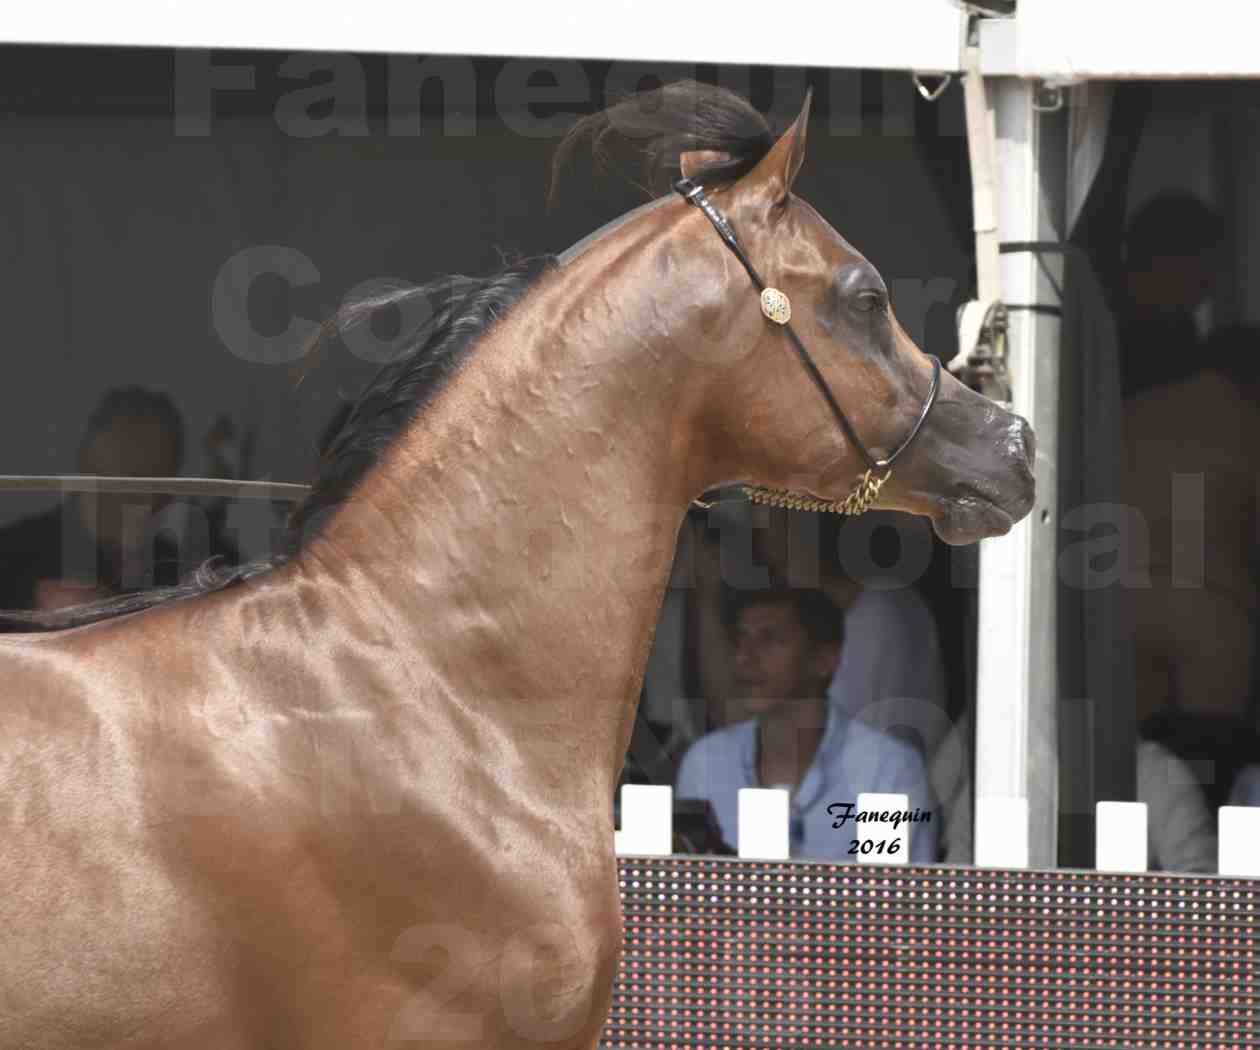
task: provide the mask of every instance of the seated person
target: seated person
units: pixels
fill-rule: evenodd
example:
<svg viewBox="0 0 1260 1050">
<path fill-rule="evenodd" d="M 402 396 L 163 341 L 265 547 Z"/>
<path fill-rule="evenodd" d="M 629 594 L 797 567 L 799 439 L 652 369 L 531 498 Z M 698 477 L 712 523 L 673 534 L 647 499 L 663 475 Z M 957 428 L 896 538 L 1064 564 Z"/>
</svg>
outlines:
<svg viewBox="0 0 1260 1050">
<path fill-rule="evenodd" d="M 889 589 L 862 587 L 845 612 L 845 631 L 848 642 L 828 691 L 829 698 L 843 710 L 886 732 L 903 733 L 930 758 L 935 754 L 949 729 L 945 674 L 939 634 L 932 611 L 913 585 Z"/>
<path fill-rule="evenodd" d="M 905 793 L 911 813 L 917 809 L 931 817 L 910 826 L 910 860 L 919 864 L 936 861 L 940 817 L 917 749 L 840 711 L 825 696 L 841 655 L 845 620 L 832 601 L 819 590 L 775 587 L 735 593 L 724 617 L 734 645 L 733 692 L 748 718 L 702 737 L 686 752 L 677 779 L 677 797 L 706 799 L 711 803 L 727 844 L 737 846 L 739 789 L 746 787 L 785 787 L 791 792 L 791 855 L 826 860 L 846 860 L 856 824 L 838 831 L 827 807 L 833 803 L 857 803 L 860 792 Z"/>
<path fill-rule="evenodd" d="M 972 812 L 971 799 L 972 731 L 967 716 L 955 724 L 949 717 L 944 663 L 935 617 L 915 586 L 863 587 L 848 576 L 844 568 L 846 534 L 838 517 L 737 506 L 716 509 L 684 530 L 683 539 L 695 577 L 693 632 L 698 693 L 707 699 L 710 718 L 723 725 L 732 702 L 733 661 L 729 637 L 723 624 L 723 579 L 749 590 L 766 584 L 756 574 L 805 586 L 817 586 L 843 611 L 845 646 L 826 694 L 840 712 L 912 743 L 926 759 L 932 793 L 941 803 L 937 832 L 948 864 L 972 862 Z"/>
<path fill-rule="evenodd" d="M 1255 621 L 1260 605 L 1252 566 L 1260 545 L 1260 518 L 1257 514 L 1253 452 L 1260 442 L 1260 415 L 1242 390 L 1222 371 L 1201 371 L 1179 382 L 1145 391 L 1125 403 L 1126 470 L 1123 501 L 1140 512 L 1144 533 L 1135 537 L 1126 566 L 1134 616 L 1139 722 L 1167 708 L 1209 716 L 1244 717 L 1249 709 L 1254 660 Z M 1177 491 L 1178 474 L 1189 487 Z"/>
<path fill-rule="evenodd" d="M 71 493 L 49 510 L 23 518 L 0 528 L 0 610 L 51 610 L 179 582 L 182 572 L 214 556 L 236 564 L 240 554 L 227 526 L 227 500 L 217 499 L 205 507 L 183 500 L 185 508 L 198 508 L 206 521 L 204 530 L 164 527 L 160 515 L 173 503 L 169 494 L 102 492 Z M 176 477 L 184 457 L 185 429 L 181 414 L 169 396 L 136 386 L 110 389 L 93 410 L 80 441 L 75 470 L 84 475 L 147 478 Z M 223 452 L 238 434 L 228 415 L 220 415 L 202 440 L 212 477 L 244 476 L 249 440 L 241 441 L 242 463 L 234 469 Z M 182 544 L 170 534 L 183 531 Z"/>
<path fill-rule="evenodd" d="M 20 520 L 0 530 L 0 609 L 55 609 L 112 595 L 179 582 L 179 549 L 163 534 L 152 535 L 153 522 L 170 501 L 168 496 L 140 494 L 72 494 L 50 510 Z M 89 417 L 79 448 L 76 466 L 79 474 L 139 477 L 175 475 L 183 458 L 184 424 L 173 402 L 166 396 L 135 387 L 110 390 Z"/>
<path fill-rule="evenodd" d="M 1193 772 L 1209 812 L 1214 814 L 1217 808 L 1231 804 L 1231 788 L 1237 791 L 1242 773 L 1260 754 L 1260 732 L 1246 719 L 1230 716 L 1212 716 L 1168 710 L 1144 722 L 1140 728 L 1140 737 L 1160 744 L 1179 759 L 1185 767 Z"/>
<path fill-rule="evenodd" d="M 1217 865 L 1216 816 L 1209 809 L 1206 797 L 1190 767 L 1170 750 L 1157 742 L 1139 739 L 1137 751 L 1137 800 L 1147 805 L 1148 831 L 1148 870 L 1190 873 L 1214 873 Z"/>
<path fill-rule="evenodd" d="M 1253 568 L 1260 541 L 1252 452 L 1260 441 L 1260 416 L 1253 401 L 1254 347 L 1243 332 L 1225 333 L 1205 345 L 1200 342 L 1194 312 L 1211 297 L 1226 251 L 1226 226 L 1220 214 L 1197 198 L 1176 189 L 1158 194 L 1136 211 L 1127 231 L 1120 299 L 1120 343 L 1125 400 L 1123 406 L 1124 455 L 1121 503 L 1140 512 L 1126 546 L 1124 586 L 1130 591 L 1136 651 L 1138 722 L 1167 709 L 1213 716 L 1246 716 L 1253 678 L 1255 626 L 1260 604 Z"/>
<path fill-rule="evenodd" d="M 706 699 L 719 705 L 729 696 L 733 665 L 722 617 L 723 584 L 728 582 L 741 589 L 756 589 L 776 580 L 823 591 L 843 615 L 847 644 L 827 693 L 845 713 L 857 716 L 877 728 L 905 733 L 930 757 L 948 731 L 945 675 L 938 632 L 932 612 L 915 587 L 899 581 L 867 588 L 846 574 L 838 551 L 844 536 L 838 518 L 759 508 L 765 526 L 754 524 L 746 507 L 710 512 L 711 524 L 697 523 L 686 536 L 694 565 L 697 611 L 695 627 L 699 685 Z"/>
</svg>

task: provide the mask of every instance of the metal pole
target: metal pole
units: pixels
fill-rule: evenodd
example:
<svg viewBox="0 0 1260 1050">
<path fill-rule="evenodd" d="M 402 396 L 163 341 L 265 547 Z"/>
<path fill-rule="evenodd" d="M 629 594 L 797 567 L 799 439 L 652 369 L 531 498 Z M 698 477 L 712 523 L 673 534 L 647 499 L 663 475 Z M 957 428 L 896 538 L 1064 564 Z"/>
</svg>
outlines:
<svg viewBox="0 0 1260 1050">
<path fill-rule="evenodd" d="M 266 481 L 187 477 L 131 477 L 84 475 L 0 475 L 0 491 L 52 492 L 61 493 L 157 494 L 190 497 L 225 498 L 295 503 L 301 501 L 309 493 L 309 486 L 303 484 Z"/>
<path fill-rule="evenodd" d="M 1001 256 L 1002 299 L 1012 305 L 1008 349 L 1014 410 L 1030 420 L 1036 433 L 1037 505 L 1006 537 L 983 541 L 980 551 L 976 705 L 976 862 L 1002 856 L 1004 863 L 1052 868 L 1056 862 L 1058 801 L 1056 631 L 1057 444 L 1059 316 L 1017 308 L 1025 304 L 1059 305 L 1057 290 L 1062 284 L 1062 259 L 1058 254 L 1021 252 Z M 1002 242 L 1061 240 L 1066 187 L 1064 113 L 1046 114 L 1035 108 L 1036 84 L 1011 78 L 990 80 L 989 96 L 996 118 L 998 168 L 1000 172 L 998 215 Z M 1027 845 L 1012 852 L 1005 847 L 1022 840 Z"/>
</svg>

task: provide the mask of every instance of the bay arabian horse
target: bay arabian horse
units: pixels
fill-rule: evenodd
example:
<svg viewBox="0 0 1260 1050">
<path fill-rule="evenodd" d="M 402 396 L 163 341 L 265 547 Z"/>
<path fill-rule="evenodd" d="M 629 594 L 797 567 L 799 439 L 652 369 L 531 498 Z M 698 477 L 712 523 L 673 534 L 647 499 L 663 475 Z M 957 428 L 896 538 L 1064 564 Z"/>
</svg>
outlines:
<svg viewBox="0 0 1260 1050">
<path fill-rule="evenodd" d="M 34 1049 L 358 1050 L 415 1043 L 488 1048 L 594 1048 L 606 1015 L 622 938 L 610 809 L 678 530 L 691 499 L 713 486 L 744 481 L 826 500 L 846 498 L 859 477 L 886 479 L 873 502 L 929 517 L 945 541 L 962 544 L 1006 531 L 1034 502 L 1028 424 L 940 373 L 895 321 L 880 274 L 791 189 L 804 157 L 808 106 L 778 140 L 746 101 L 720 90 L 682 83 L 585 119 L 574 134 L 602 144 L 619 131 L 689 177 L 687 197 L 662 197 L 555 259 L 456 292 L 357 408 L 305 515 L 318 523 L 291 558 L 197 579 L 181 589 L 51 616 L 9 617 L 31 629 L 0 637 L 4 727 L 0 750 L 0 1047 Z M 886 459 L 922 424 L 891 476 L 863 472 Z M 758 305 L 762 278 L 786 297 Z"/>
</svg>

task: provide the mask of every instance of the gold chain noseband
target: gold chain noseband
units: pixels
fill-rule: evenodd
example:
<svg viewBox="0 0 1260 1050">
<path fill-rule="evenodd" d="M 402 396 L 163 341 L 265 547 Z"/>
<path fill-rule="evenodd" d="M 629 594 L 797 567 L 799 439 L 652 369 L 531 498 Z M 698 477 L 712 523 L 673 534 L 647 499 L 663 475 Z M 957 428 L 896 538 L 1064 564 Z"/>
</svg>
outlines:
<svg viewBox="0 0 1260 1050">
<path fill-rule="evenodd" d="M 858 481 L 854 489 L 842 500 L 825 500 L 790 491 L 762 486 L 744 485 L 743 490 L 749 501 L 754 503 L 793 510 L 813 512 L 828 512 L 854 516 L 862 515 L 873 506 L 885 481 L 891 476 L 891 469 L 879 475 L 869 468 Z"/>
</svg>

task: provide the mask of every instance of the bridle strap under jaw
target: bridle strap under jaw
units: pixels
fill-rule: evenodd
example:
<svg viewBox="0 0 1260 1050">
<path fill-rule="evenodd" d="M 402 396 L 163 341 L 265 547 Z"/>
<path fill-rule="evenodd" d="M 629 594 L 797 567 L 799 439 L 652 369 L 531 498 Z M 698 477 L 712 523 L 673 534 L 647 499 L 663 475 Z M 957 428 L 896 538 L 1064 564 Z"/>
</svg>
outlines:
<svg viewBox="0 0 1260 1050">
<path fill-rule="evenodd" d="M 826 402 L 833 416 L 847 438 L 868 464 L 868 468 L 852 493 L 843 501 L 826 501 L 760 486 L 747 486 L 745 490 L 753 501 L 797 509 L 826 510 L 849 514 L 862 513 L 875 501 L 880 487 L 890 474 L 893 464 L 916 439 L 935 401 L 940 385 L 940 360 L 932 356 L 933 372 L 931 388 L 914 425 L 905 440 L 887 457 L 878 459 L 869 452 L 843 411 L 818 367 L 787 320 L 778 325 L 783 328 L 799 359 Z M 686 177 L 674 182 L 674 190 L 704 214 L 745 269 L 758 292 L 765 292 L 768 287 L 744 251 L 732 226 L 707 196 L 702 185 Z"/>
</svg>

